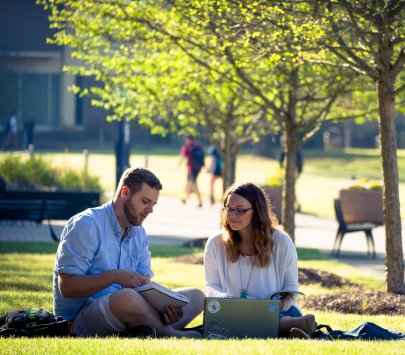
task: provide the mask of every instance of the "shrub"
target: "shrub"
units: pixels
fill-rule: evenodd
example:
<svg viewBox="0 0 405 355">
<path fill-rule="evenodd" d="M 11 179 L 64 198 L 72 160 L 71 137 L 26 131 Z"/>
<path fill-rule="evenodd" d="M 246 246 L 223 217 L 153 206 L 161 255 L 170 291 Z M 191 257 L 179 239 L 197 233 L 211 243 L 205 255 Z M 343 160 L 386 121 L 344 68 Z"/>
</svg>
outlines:
<svg viewBox="0 0 405 355">
<path fill-rule="evenodd" d="M 27 190 L 31 189 L 54 190 L 58 189 L 75 190 L 90 190 L 102 192 L 102 188 L 98 177 L 89 175 L 82 171 L 77 171 L 72 169 L 62 170 L 53 167 L 51 162 L 38 155 L 25 158 L 17 154 L 9 153 L 0 158 L 0 175 L 4 178 L 9 189 L 18 189 Z"/>
<path fill-rule="evenodd" d="M 101 191 L 102 189 L 100 183 L 99 178 L 95 176 L 91 176 L 85 173 L 84 171 L 80 172 L 70 169 L 59 172 L 61 173 L 58 181 L 60 188 L 67 189 L 73 189 L 90 190 Z"/>
<path fill-rule="evenodd" d="M 266 181 L 266 186 L 271 187 L 282 187 L 284 183 L 284 170 L 283 168 L 279 168 L 275 174 L 269 177 Z"/>
<path fill-rule="evenodd" d="M 359 179 L 351 181 L 348 185 L 344 186 L 345 189 L 354 189 L 373 190 L 377 190 L 382 189 L 383 185 L 381 181 L 375 180 L 370 180 L 363 178 L 364 179 Z"/>
</svg>

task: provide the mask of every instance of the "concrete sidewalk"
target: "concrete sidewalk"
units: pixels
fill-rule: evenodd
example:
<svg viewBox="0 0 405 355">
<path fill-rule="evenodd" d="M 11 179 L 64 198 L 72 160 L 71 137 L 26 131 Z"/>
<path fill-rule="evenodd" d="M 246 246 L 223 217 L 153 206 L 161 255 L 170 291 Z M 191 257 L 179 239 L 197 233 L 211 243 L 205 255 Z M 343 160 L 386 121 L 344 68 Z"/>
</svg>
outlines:
<svg viewBox="0 0 405 355">
<path fill-rule="evenodd" d="M 198 209 L 196 201 L 190 201 L 187 205 L 183 205 L 179 199 L 165 196 L 161 196 L 153 214 L 151 214 L 143 224 L 150 238 L 151 243 L 158 244 L 170 244 L 179 245 L 189 240 L 194 239 L 206 238 L 218 232 L 220 217 L 220 205 L 211 206 L 207 204 Z M 367 258 L 367 247 L 364 233 L 351 233 L 345 236 L 343 240 L 339 261 L 352 265 L 365 274 L 384 281 L 385 277 L 384 257 L 385 253 L 385 233 L 383 227 L 378 227 L 373 232 L 377 255 L 376 259 Z M 326 219 L 299 213 L 296 216 L 296 245 L 300 247 L 315 248 L 330 256 L 337 228 L 337 222 L 333 219 Z M 47 223 L 37 225 L 28 223 L 10 224 L 2 222 L 0 226 L 0 241 L 52 241 Z M 51 223 L 58 236 L 61 231 L 65 221 L 56 221 Z M 405 238 L 405 230 L 402 231 L 403 247 Z"/>
</svg>

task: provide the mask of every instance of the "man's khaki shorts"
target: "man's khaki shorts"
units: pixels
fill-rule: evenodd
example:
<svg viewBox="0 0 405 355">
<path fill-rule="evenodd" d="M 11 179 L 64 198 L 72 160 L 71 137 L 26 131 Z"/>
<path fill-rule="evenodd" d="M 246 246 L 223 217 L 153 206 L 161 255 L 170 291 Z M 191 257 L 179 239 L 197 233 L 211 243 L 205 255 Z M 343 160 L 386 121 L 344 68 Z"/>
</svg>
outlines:
<svg viewBox="0 0 405 355">
<path fill-rule="evenodd" d="M 73 325 L 73 331 L 77 336 L 82 337 L 106 336 L 126 329 L 125 325 L 119 320 L 116 317 L 111 311 L 109 305 L 109 299 L 111 294 L 110 294 L 103 297 L 95 299 L 90 299 L 82 308 L 74 320 Z"/>
</svg>

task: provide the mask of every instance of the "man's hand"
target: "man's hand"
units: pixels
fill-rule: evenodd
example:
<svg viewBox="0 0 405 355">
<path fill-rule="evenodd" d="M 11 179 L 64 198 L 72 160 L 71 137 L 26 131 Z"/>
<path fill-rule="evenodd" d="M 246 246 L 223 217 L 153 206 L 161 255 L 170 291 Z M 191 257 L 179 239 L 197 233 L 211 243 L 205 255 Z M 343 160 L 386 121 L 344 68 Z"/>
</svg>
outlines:
<svg viewBox="0 0 405 355">
<path fill-rule="evenodd" d="M 145 284 L 150 282 L 150 277 L 147 275 L 140 275 L 139 273 L 129 270 L 116 270 L 115 269 L 117 282 L 123 286 L 125 288 L 133 288 L 144 285 Z"/>
<path fill-rule="evenodd" d="M 163 316 L 164 323 L 167 324 L 172 324 L 176 322 L 182 318 L 183 316 L 183 306 L 179 305 L 170 304 L 166 306 L 166 311 Z"/>
</svg>

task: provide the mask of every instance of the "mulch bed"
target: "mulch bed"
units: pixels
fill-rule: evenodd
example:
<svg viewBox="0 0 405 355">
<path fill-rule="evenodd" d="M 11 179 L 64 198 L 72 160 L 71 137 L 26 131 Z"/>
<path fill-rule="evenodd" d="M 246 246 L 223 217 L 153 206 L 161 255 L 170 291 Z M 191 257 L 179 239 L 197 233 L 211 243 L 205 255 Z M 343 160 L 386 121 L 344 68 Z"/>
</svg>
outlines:
<svg viewBox="0 0 405 355">
<path fill-rule="evenodd" d="M 299 302 L 300 306 L 309 310 L 328 311 L 333 311 L 341 313 L 363 314 L 372 315 L 384 314 L 389 315 L 405 315 L 405 295 L 401 295 L 373 290 L 364 290 L 361 285 L 354 283 L 335 274 L 319 270 L 299 268 L 299 284 L 319 284 L 324 287 L 329 288 L 337 288 L 345 286 L 350 286 L 351 290 L 347 292 L 335 292 L 331 294 L 312 295 L 311 297 L 300 297 Z"/>
<path fill-rule="evenodd" d="M 342 313 L 360 314 L 367 315 L 377 315 L 381 314 L 390 315 L 405 315 L 405 295 L 399 295 L 382 291 L 368 290 L 364 290 L 362 286 L 332 273 L 314 269 L 299 268 L 299 284 L 318 284 L 326 288 L 340 288 L 346 286 L 352 287 L 349 292 L 336 292 L 329 294 L 313 295 L 310 297 L 299 297 L 299 305 L 309 310 L 322 311 L 330 311 Z M 193 254 L 191 255 L 186 255 L 175 258 L 177 262 L 196 264 L 203 264 L 203 254 Z"/>
<path fill-rule="evenodd" d="M 379 291 L 366 291 L 357 289 L 349 292 L 340 292 L 332 294 L 324 294 L 316 296 L 306 297 L 302 297 L 299 302 L 300 306 L 309 310 L 322 311 L 332 311 L 342 313 L 346 313 L 366 315 L 405 315 L 405 295 L 401 295 Z"/>
</svg>

